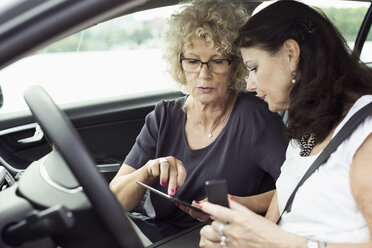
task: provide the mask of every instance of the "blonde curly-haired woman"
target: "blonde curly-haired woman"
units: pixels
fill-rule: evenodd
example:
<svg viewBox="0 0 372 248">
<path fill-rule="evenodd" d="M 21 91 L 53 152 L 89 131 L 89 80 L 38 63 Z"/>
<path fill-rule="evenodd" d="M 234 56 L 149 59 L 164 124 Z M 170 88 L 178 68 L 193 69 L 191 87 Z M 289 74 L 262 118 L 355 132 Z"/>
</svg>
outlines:
<svg viewBox="0 0 372 248">
<path fill-rule="evenodd" d="M 179 13 L 172 15 L 169 21 L 169 28 L 165 35 L 166 46 L 164 56 L 169 66 L 169 71 L 176 82 L 183 86 L 185 96 L 172 101 L 161 101 L 146 118 L 146 122 L 130 152 L 127 156 L 120 170 L 109 185 L 127 212 L 132 210 L 131 217 L 145 235 L 154 242 L 197 224 L 207 218 L 185 207 L 178 208 L 170 202 L 150 193 L 135 183 L 139 181 L 151 185 L 159 190 L 187 201 L 200 201 L 205 199 L 204 183 L 211 179 L 223 179 L 227 181 L 229 193 L 239 202 L 259 213 L 265 213 L 271 199 L 276 179 L 279 175 L 288 142 L 283 135 L 283 124 L 279 115 L 269 112 L 265 102 L 253 95 L 243 91 L 247 74 L 234 42 L 239 34 L 239 30 L 246 22 L 249 16 L 242 5 L 236 2 L 221 0 L 197 0 L 186 2 Z"/>
</svg>

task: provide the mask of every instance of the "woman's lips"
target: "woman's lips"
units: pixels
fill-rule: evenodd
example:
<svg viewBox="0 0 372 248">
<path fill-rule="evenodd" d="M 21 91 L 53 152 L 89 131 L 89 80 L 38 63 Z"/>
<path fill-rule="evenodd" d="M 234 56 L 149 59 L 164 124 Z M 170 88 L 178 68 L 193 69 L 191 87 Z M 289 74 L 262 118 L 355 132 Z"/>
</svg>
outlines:
<svg viewBox="0 0 372 248">
<path fill-rule="evenodd" d="M 209 87 L 197 87 L 197 89 L 203 93 L 209 93 L 213 91 L 213 88 Z"/>
</svg>

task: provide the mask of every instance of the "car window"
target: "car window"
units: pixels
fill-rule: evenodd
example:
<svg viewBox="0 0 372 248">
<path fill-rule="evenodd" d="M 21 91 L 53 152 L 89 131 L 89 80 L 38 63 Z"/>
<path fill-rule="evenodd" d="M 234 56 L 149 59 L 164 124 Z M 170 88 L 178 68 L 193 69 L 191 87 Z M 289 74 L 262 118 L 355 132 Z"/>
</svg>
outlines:
<svg viewBox="0 0 372 248">
<path fill-rule="evenodd" d="M 0 85 L 2 89 L 4 100 L 0 113 L 5 113 L 28 109 L 22 97 L 24 90 L 32 85 L 40 85 L 44 87 L 57 103 L 61 104 L 120 95 L 124 97 L 128 95 L 161 90 L 178 90 L 177 86 L 166 72 L 166 65 L 162 58 L 162 37 L 163 31 L 166 26 L 166 19 L 179 7 L 173 6 L 144 11 L 121 17 L 99 24 L 70 36 L 44 48 L 0 71 Z M 347 41 L 350 47 L 353 48 L 357 33 L 370 3 L 353 1 L 313 1 L 305 0 L 307 4 L 321 8 L 324 12 L 339 29 Z M 372 56 L 371 47 L 371 34 L 364 47 L 361 55 L 363 60 L 372 60 L 367 56 Z M 260 5 L 258 9 L 268 5 L 274 1 L 270 1 Z"/>
<path fill-rule="evenodd" d="M 370 27 L 369 33 L 366 40 L 364 44 L 361 52 L 361 56 L 360 56 L 362 61 L 366 63 L 371 67 L 372 67 L 372 27 Z"/>
<path fill-rule="evenodd" d="M 354 47 L 355 41 L 361 25 L 371 3 L 366 2 L 348 1 L 303 1 L 308 3 L 311 5 L 319 7 L 327 16 L 338 29 L 344 37 L 348 44 L 351 49 L 355 48 Z M 362 51 L 360 57 L 363 62 L 372 62 L 372 33 L 370 29 L 369 34 L 365 43 L 364 43 Z"/>
<path fill-rule="evenodd" d="M 0 71 L 0 84 L 3 92 L 4 100 L 0 113 L 4 113 L 28 109 L 23 99 L 23 91 L 31 85 L 42 85 L 57 103 L 61 104 L 120 95 L 128 95 L 138 93 L 168 89 L 177 89 L 175 84 L 166 73 L 166 67 L 162 57 L 162 34 L 166 24 L 166 19 L 174 12 L 177 7 L 164 7 L 136 13 L 120 17 L 94 26 L 65 38 L 44 48 Z"/>
<path fill-rule="evenodd" d="M 361 25 L 369 7 L 371 3 L 359 1 L 340 1 L 330 0 L 326 1 L 322 0 L 302 0 L 301 2 L 317 8 L 321 10 L 331 21 L 338 29 L 344 37 L 348 44 L 351 49 L 353 49 L 358 32 Z M 272 3 L 276 1 L 269 1 L 261 4 L 255 11 L 255 12 Z"/>
<path fill-rule="evenodd" d="M 338 29 L 344 37 L 351 49 L 353 49 L 358 32 L 365 16 L 368 10 L 370 3 L 362 2 L 344 2 L 340 1 L 339 3 L 331 6 L 323 4 L 324 5 L 320 5 L 320 9 L 322 10 Z"/>
</svg>

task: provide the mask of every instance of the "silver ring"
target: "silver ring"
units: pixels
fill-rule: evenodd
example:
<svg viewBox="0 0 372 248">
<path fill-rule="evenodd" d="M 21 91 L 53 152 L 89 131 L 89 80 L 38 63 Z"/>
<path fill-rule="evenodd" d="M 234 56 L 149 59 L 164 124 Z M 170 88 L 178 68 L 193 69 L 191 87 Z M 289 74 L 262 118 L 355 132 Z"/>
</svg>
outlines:
<svg viewBox="0 0 372 248">
<path fill-rule="evenodd" d="M 167 159 L 165 158 L 160 158 L 159 160 L 159 164 L 164 163 L 169 163 Z"/>
<path fill-rule="evenodd" d="M 221 237 L 222 240 L 222 237 L 225 237 L 223 232 L 225 225 L 225 223 L 221 223 L 219 227 L 219 228 L 218 232 Z"/>
<path fill-rule="evenodd" d="M 226 247 L 227 246 L 226 241 L 226 236 L 222 235 L 221 238 L 220 244 L 222 247 Z"/>
</svg>

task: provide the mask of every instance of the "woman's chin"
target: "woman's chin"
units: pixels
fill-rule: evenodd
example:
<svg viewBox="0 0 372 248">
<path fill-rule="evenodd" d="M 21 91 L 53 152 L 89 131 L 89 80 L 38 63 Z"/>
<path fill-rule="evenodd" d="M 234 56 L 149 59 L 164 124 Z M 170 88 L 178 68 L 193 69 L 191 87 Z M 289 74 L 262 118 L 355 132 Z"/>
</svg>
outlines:
<svg viewBox="0 0 372 248">
<path fill-rule="evenodd" d="M 204 105 L 209 104 L 213 104 L 217 102 L 218 102 L 218 98 L 217 98 L 214 96 L 210 94 L 202 94 L 204 95 L 199 95 L 193 98 L 195 99 L 195 100 Z"/>
<path fill-rule="evenodd" d="M 281 110 L 278 106 L 279 105 L 274 104 L 271 102 L 267 100 L 265 101 L 268 105 L 268 107 L 271 112 L 277 112 Z"/>
<path fill-rule="evenodd" d="M 286 111 L 289 108 L 286 106 L 281 106 L 273 104 L 272 104 L 269 102 L 267 102 L 269 110 L 272 112 Z"/>
</svg>

